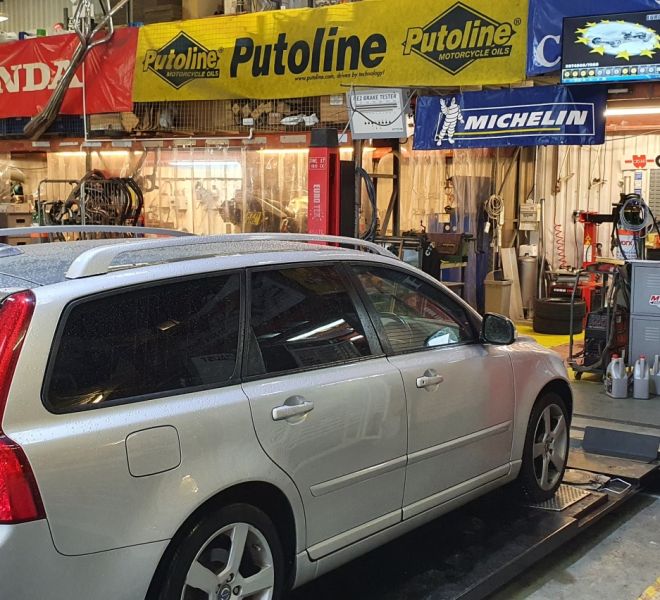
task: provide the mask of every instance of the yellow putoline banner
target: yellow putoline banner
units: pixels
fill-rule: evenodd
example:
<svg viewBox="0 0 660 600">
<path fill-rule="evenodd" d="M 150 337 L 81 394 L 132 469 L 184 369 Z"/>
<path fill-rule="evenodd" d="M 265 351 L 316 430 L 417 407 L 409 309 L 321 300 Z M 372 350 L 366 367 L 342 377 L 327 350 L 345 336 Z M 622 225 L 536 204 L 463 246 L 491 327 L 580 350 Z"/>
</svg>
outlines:
<svg viewBox="0 0 660 600">
<path fill-rule="evenodd" d="M 415 0 L 366 0 L 323 8 L 263 12 L 144 26 L 140 31 L 134 87 L 134 101 L 139 102 L 170 100 L 203 100 L 237 98 L 289 98 L 343 93 L 351 86 L 425 87 L 511 83 L 524 79 L 526 52 L 528 0 L 508 0 L 504 2 L 489 0 Z"/>
</svg>

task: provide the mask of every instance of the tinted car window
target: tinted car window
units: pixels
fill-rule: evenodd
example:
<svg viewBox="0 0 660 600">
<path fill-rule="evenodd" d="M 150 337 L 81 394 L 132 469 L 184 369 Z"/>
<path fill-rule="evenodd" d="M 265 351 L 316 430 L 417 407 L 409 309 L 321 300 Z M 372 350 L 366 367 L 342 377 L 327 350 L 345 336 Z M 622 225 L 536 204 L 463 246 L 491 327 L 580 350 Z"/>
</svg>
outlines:
<svg viewBox="0 0 660 600">
<path fill-rule="evenodd" d="M 240 317 L 240 280 L 237 274 L 192 280 L 118 293 L 76 304 L 67 314 L 47 387 L 46 400 L 54 410 L 66 410 L 95 407 L 109 402 L 146 395 L 174 393 L 187 389 L 218 386 L 230 380 L 236 368 Z"/>
<path fill-rule="evenodd" d="M 256 272 L 251 277 L 251 302 L 249 375 L 271 374 L 359 359 L 370 354 L 369 344 L 346 283 L 337 269 L 331 266 L 311 266 Z"/>
<path fill-rule="evenodd" d="M 469 342 L 475 339 L 472 326 L 464 308 L 440 290 L 423 280 L 401 271 L 373 266 L 355 266 L 354 270 L 370 301 L 393 352 L 400 353 Z"/>
</svg>

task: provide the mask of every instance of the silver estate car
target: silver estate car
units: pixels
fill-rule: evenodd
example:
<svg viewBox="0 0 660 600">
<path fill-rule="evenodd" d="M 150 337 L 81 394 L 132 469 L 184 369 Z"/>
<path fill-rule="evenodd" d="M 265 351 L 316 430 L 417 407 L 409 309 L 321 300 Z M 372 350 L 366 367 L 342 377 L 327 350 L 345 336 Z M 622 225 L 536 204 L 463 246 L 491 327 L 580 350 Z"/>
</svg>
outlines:
<svg viewBox="0 0 660 600">
<path fill-rule="evenodd" d="M 533 502 L 549 498 L 560 484 L 567 458 L 572 397 L 561 358 L 525 338 L 516 339 L 512 322 L 495 314 L 482 318 L 443 285 L 376 246 L 353 239 L 351 250 L 339 247 L 346 239 L 245 235 L 213 238 L 139 239 L 44 244 L 0 251 L 0 597 L 4 600 L 239 600 L 272 600 L 338 566 L 497 487 L 513 481 Z"/>
</svg>

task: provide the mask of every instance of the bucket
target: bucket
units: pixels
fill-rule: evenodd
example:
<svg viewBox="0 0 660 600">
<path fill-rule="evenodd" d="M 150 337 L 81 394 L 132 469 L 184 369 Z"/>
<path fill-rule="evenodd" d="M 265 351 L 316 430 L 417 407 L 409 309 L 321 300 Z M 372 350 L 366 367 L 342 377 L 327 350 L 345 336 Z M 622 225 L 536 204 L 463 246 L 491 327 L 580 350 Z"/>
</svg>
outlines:
<svg viewBox="0 0 660 600">
<path fill-rule="evenodd" d="M 615 256 L 616 258 L 629 261 L 638 259 L 637 245 L 638 241 L 638 236 L 637 232 L 619 229 L 618 234 L 620 245 L 617 244 L 615 248 Z"/>
<path fill-rule="evenodd" d="M 491 271 L 487 276 L 484 282 L 485 288 L 485 312 L 503 315 L 508 317 L 510 313 L 511 290 L 512 284 L 512 280 L 503 279 L 500 271 Z"/>
</svg>

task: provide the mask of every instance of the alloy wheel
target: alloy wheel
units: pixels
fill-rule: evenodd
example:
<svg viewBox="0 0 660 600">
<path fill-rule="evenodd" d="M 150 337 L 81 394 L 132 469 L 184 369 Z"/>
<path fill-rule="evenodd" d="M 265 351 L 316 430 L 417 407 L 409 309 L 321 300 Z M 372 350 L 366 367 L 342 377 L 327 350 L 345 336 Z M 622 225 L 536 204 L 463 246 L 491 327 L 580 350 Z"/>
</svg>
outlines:
<svg viewBox="0 0 660 600">
<path fill-rule="evenodd" d="M 543 490 L 547 491 L 552 489 L 558 484 L 563 473 L 567 457 L 568 441 L 568 429 L 565 414 L 557 404 L 550 404 L 541 412 L 535 430 L 532 451 L 534 473 L 538 486 Z"/>
<path fill-rule="evenodd" d="M 181 596 L 181 600 L 271 600 L 274 592 L 275 578 L 272 552 L 263 534 L 255 527 L 246 523 L 234 523 L 224 527 L 208 539 L 199 552 L 192 563 L 187 574 Z"/>
</svg>

